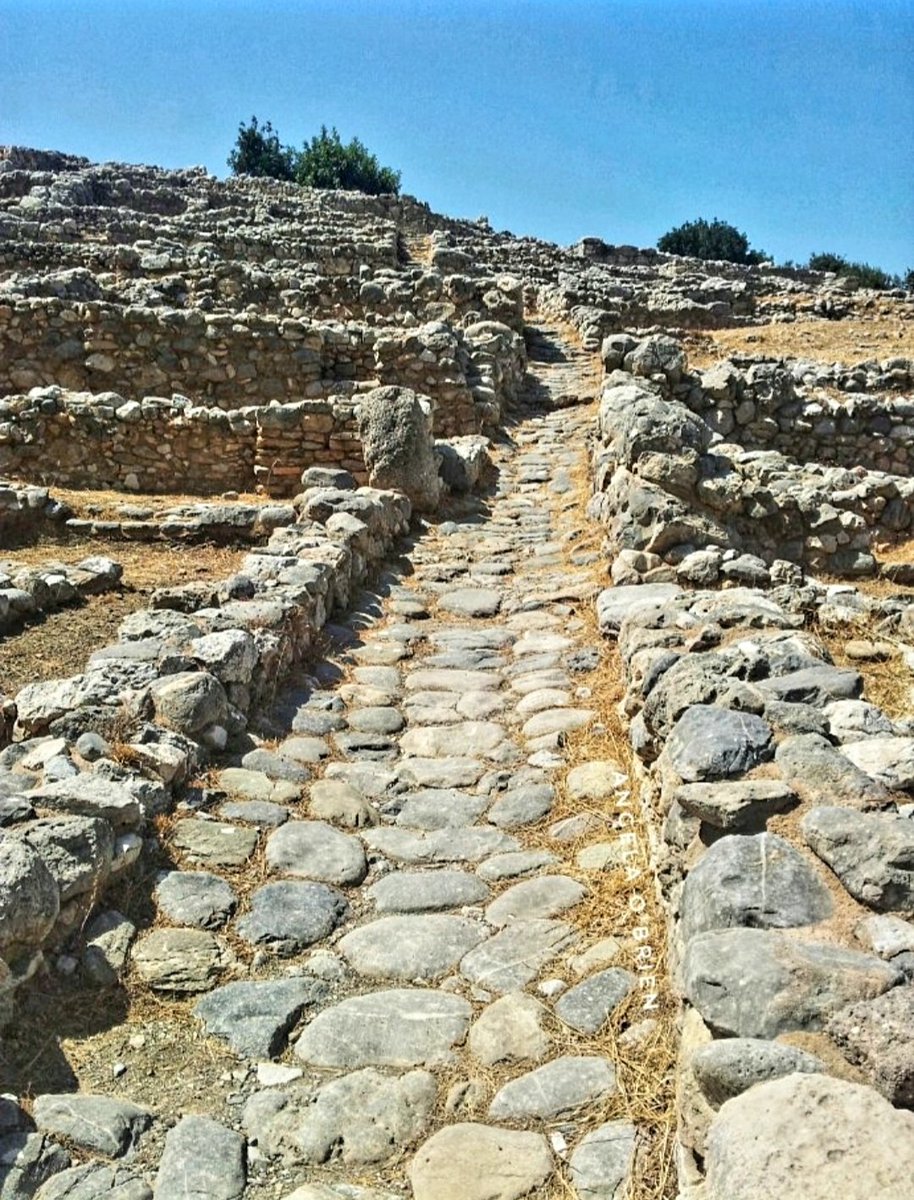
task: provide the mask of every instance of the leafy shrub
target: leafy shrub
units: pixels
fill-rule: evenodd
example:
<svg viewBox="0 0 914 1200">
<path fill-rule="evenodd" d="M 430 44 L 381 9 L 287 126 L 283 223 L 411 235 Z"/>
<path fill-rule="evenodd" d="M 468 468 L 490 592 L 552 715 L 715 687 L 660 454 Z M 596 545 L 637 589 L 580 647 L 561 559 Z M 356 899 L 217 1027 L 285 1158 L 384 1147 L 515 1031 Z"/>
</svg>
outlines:
<svg viewBox="0 0 914 1200">
<path fill-rule="evenodd" d="M 326 126 L 322 126 L 320 134 L 312 138 L 298 155 L 295 168 L 295 178 L 300 185 L 318 188 L 356 190 L 375 195 L 383 193 L 399 193 L 401 173 L 380 165 L 378 161 L 357 138 L 344 145 L 336 128 L 328 132 Z"/>
<path fill-rule="evenodd" d="M 746 235 L 728 223 L 715 218 L 710 223 L 703 217 L 675 228 L 663 235 L 657 242 L 658 249 L 664 252 L 707 260 L 718 260 L 750 265 L 765 261 L 766 255 L 761 251 L 751 249 Z"/>
<path fill-rule="evenodd" d="M 282 146 L 278 136 L 269 121 L 260 127 L 256 116 L 252 116 L 250 124 L 240 123 L 236 143 L 227 160 L 234 174 L 273 178 L 291 181 L 294 177 L 294 151 L 289 147 Z"/>
<path fill-rule="evenodd" d="M 887 289 L 898 285 L 900 281 L 897 277 L 867 263 L 851 262 L 840 255 L 830 252 L 811 254 L 807 265 L 808 269 L 819 271 L 833 272 L 841 277 L 852 279 L 861 287 L 880 289 Z"/>
</svg>

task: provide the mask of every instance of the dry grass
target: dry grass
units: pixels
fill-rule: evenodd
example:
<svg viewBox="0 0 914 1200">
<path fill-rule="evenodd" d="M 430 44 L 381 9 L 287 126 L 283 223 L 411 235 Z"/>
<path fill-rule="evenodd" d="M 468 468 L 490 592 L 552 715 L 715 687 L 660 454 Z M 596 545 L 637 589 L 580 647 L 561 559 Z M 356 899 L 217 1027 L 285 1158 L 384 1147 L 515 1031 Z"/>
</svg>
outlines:
<svg viewBox="0 0 914 1200">
<path fill-rule="evenodd" d="M 809 358 L 851 366 L 868 359 L 883 359 L 897 356 L 914 357 L 914 319 L 901 320 L 900 309 L 893 315 L 856 316 L 836 321 L 799 316 L 796 321 L 720 330 L 688 336 L 686 343 L 690 365 L 696 368 L 706 368 L 734 353 Z"/>
</svg>

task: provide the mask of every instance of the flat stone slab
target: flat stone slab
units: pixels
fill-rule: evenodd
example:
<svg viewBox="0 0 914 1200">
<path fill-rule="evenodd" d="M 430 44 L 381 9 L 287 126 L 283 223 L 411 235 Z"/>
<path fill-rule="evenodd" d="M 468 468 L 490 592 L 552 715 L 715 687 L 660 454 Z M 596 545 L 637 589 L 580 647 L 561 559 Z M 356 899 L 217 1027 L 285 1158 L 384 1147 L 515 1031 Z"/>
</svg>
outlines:
<svg viewBox="0 0 914 1200">
<path fill-rule="evenodd" d="M 456 746 L 472 758 L 487 757 L 504 742 L 507 735 L 504 727 L 498 723 L 482 721 L 466 721 L 442 726 L 427 726 L 411 729 L 402 735 L 399 742 L 401 754 L 408 758 L 450 758 Z"/>
<path fill-rule="evenodd" d="M 634 1163 L 637 1140 L 636 1126 L 624 1121 L 613 1121 L 604 1124 L 586 1135 L 575 1147 L 569 1158 L 569 1177 L 578 1200 L 616 1200 L 626 1195 Z"/>
<path fill-rule="evenodd" d="M 806 803 L 826 806 L 835 805 L 852 807 L 857 809 L 884 808 L 890 803 L 891 793 L 883 784 L 872 778 L 855 765 L 823 736 L 814 733 L 786 737 L 778 746 L 775 755 L 775 762 L 785 782 Z"/>
<path fill-rule="evenodd" d="M 486 795 L 465 793 L 457 789 L 441 789 L 429 788 L 407 795 L 397 816 L 397 826 L 428 831 L 454 827 L 471 826 L 489 805 L 489 799 Z"/>
<path fill-rule="evenodd" d="M 291 821 L 276 830 L 268 840 L 266 848 L 267 863 L 273 870 L 332 884 L 343 885 L 360 883 L 367 872 L 367 862 L 362 844 L 356 837 L 343 833 L 326 823 L 317 821 Z"/>
<path fill-rule="evenodd" d="M 265 829 L 272 829 L 284 823 L 289 817 L 289 809 L 285 806 L 266 801 L 240 800 L 224 802 L 219 808 L 219 815 L 229 822 L 241 821 Z"/>
<path fill-rule="evenodd" d="M 135 967 L 142 980 L 155 990 L 173 992 L 193 992 L 206 991 L 214 987 L 232 959 L 227 947 L 210 933 L 202 930 L 164 928 L 151 931 L 135 944 L 132 956 Z"/>
<path fill-rule="evenodd" d="M 418 864 L 424 863 L 477 862 L 493 854 L 518 850 L 518 844 L 515 839 L 492 827 L 476 826 L 463 828 L 438 830 L 425 833 L 396 828 L 381 828 L 366 830 L 363 836 L 367 845 L 395 861 Z"/>
<path fill-rule="evenodd" d="M 439 610 L 461 616 L 476 618 L 492 617 L 498 613 L 502 602 L 502 593 L 496 589 L 484 588 L 458 588 L 445 593 L 438 601 Z"/>
<path fill-rule="evenodd" d="M 177 821 L 169 841 L 191 861 L 210 866 L 237 867 L 243 866 L 253 854 L 258 842 L 258 829 L 197 818 Z"/>
<path fill-rule="evenodd" d="M 295 1056 L 315 1066 L 352 1069 L 368 1066 L 387 1066 L 399 1068 L 440 1065 L 454 1061 L 453 1048 L 466 1037 L 472 1012 L 469 1002 L 453 994 L 430 990 L 400 988 L 367 993 L 344 1001 L 325 1009 L 310 1021 L 296 1043 Z"/>
<path fill-rule="evenodd" d="M 709 1131 L 705 1160 L 707 1169 L 707 1200 L 773 1200 L 780 1197 L 812 1200 L 875 1200 L 876 1195 L 899 1200 L 909 1195 L 914 1171 L 914 1114 L 895 1109 L 872 1088 L 817 1074 L 795 1074 L 761 1084 L 724 1104 Z"/>
<path fill-rule="evenodd" d="M 615 1070 L 607 1059 L 594 1056 L 587 1057 L 562 1056 L 503 1085 L 495 1095 L 487 1113 L 491 1120 L 558 1119 L 567 1117 L 586 1105 L 613 1095 L 617 1089 Z"/>
<path fill-rule="evenodd" d="M 486 908 L 486 919 L 495 926 L 503 926 L 519 919 L 556 917 L 581 902 L 587 893 L 586 887 L 565 875 L 544 875 L 515 884 L 500 895 Z"/>
<path fill-rule="evenodd" d="M 327 985 L 319 980 L 304 976 L 277 980 L 235 982 L 216 989 L 201 999 L 194 1008 L 194 1015 L 203 1022 L 207 1033 L 227 1042 L 237 1054 L 246 1059 L 273 1058 L 284 1050 L 288 1034 L 305 1010 L 324 1000 L 327 993 Z"/>
<path fill-rule="evenodd" d="M 414 872 L 398 871 L 387 874 L 367 890 L 366 895 L 373 901 L 378 912 L 389 913 L 431 912 L 481 904 L 488 899 L 491 890 L 476 875 L 461 871 L 441 870 L 442 871 Z"/>
<path fill-rule="evenodd" d="M 418 668 L 409 672 L 404 679 L 407 691 L 430 691 L 462 693 L 474 691 L 498 690 L 502 684 L 502 676 L 495 671 L 462 670 L 442 668 Z"/>
<path fill-rule="evenodd" d="M 246 1182 L 244 1138 L 208 1117 L 190 1115 L 182 1118 L 167 1135 L 155 1186 L 155 1200 L 241 1200 Z"/>
<path fill-rule="evenodd" d="M 128 1168 L 111 1166 L 94 1161 L 53 1174 L 42 1186 L 37 1194 L 40 1200 L 97 1200 L 101 1196 L 107 1200 L 153 1200 L 153 1192 L 144 1179 Z"/>
<path fill-rule="evenodd" d="M 397 1077 L 385 1076 L 373 1068 L 367 1068 L 325 1083 L 292 1120 L 290 1131 L 297 1157 L 306 1163 L 319 1164 L 331 1161 L 354 1165 L 362 1165 L 383 1162 L 414 1144 L 427 1131 L 436 1101 L 437 1086 L 434 1076 L 426 1070 L 414 1070 Z"/>
<path fill-rule="evenodd" d="M 345 897 L 333 888 L 322 883 L 286 880 L 263 885 L 252 894 L 250 910 L 238 920 L 236 927 L 238 934 L 249 943 L 268 947 L 277 954 L 290 955 L 325 938 L 345 920 L 349 910 Z"/>
<path fill-rule="evenodd" d="M 525 851 L 517 849 L 494 854 L 479 865 L 476 873 L 487 882 L 496 882 L 510 878 L 515 878 L 534 874 L 538 871 L 553 865 L 559 861 L 557 855 L 547 850 L 535 850 Z"/>
<path fill-rule="evenodd" d="M 553 1159 L 546 1139 L 540 1134 L 499 1129 L 479 1124 L 466 1123 L 447 1126 L 436 1133 L 416 1151 L 409 1170 L 414 1200 L 518 1200 L 535 1192 L 553 1174 Z"/>
<path fill-rule="evenodd" d="M 215 929 L 225 924 L 236 907 L 237 899 L 232 889 L 225 880 L 208 872 L 170 871 L 161 876 L 155 890 L 155 899 L 161 911 L 173 922 L 205 929 Z"/>
<path fill-rule="evenodd" d="M 460 756 L 450 757 L 409 757 L 399 764 L 398 771 L 399 778 L 405 783 L 417 788 L 463 788 L 475 785 L 487 769 L 482 759 Z"/>
<path fill-rule="evenodd" d="M 555 1013 L 564 1024 L 583 1034 L 592 1035 L 600 1031 L 616 1009 L 636 987 L 637 981 L 632 973 L 620 968 L 611 967 L 595 974 L 569 989 L 560 996 L 555 1005 Z"/>
<path fill-rule="evenodd" d="M 112 1157 L 118 1157 L 126 1153 L 152 1122 L 152 1112 L 119 1098 L 81 1093 L 39 1095 L 35 1100 L 33 1114 L 36 1126 L 41 1132 L 67 1139 L 82 1148 Z"/>
<path fill-rule="evenodd" d="M 552 708 L 537 713 L 526 721 L 522 728 L 523 737 L 530 739 L 556 734 L 571 732 L 585 727 L 592 722 L 596 714 L 592 710 L 571 708 Z"/>
<path fill-rule="evenodd" d="M 294 736 L 284 740 L 278 745 L 277 753 L 285 759 L 294 761 L 301 764 L 315 764 L 329 756 L 330 750 L 326 741 L 321 737 Z"/>
<path fill-rule="evenodd" d="M 521 989 L 538 975 L 543 966 L 572 944 L 576 935 L 572 927 L 565 922 L 546 919 L 525 919 L 516 921 L 466 955 L 460 965 L 461 974 L 471 982 L 497 993 L 502 994 Z"/>
<path fill-rule="evenodd" d="M 623 621 L 627 618 L 654 606 L 665 603 L 683 593 L 678 585 L 670 583 L 654 583 L 656 584 L 628 585 L 605 589 L 597 596 L 597 614 L 601 632 L 608 635 L 617 634 Z"/>
<path fill-rule="evenodd" d="M 684 993 L 711 1029 L 720 1036 L 775 1038 L 782 1033 L 804 1030 L 822 1030 L 830 1016 L 848 1004 L 877 996 L 902 981 L 901 973 L 878 958 L 823 943 L 797 941 L 778 931 L 740 928 L 699 934 L 689 941 L 683 961 Z"/>
<path fill-rule="evenodd" d="M 610 799 L 621 790 L 629 786 L 628 776 L 618 763 L 612 760 L 593 760 L 577 766 L 568 771 L 566 778 L 566 789 L 571 799 L 583 801 L 602 801 Z"/>
<path fill-rule="evenodd" d="M 218 772 L 217 778 L 220 789 L 230 796 L 252 801 L 261 801 L 281 805 L 293 803 L 298 799 L 301 793 L 300 783 L 283 780 L 275 780 L 262 771 L 243 768 L 227 768 Z"/>
<path fill-rule="evenodd" d="M 788 808 L 797 802 L 796 793 L 779 780 L 723 780 L 718 782 L 685 784 L 675 790 L 674 798 L 687 813 L 718 829 L 733 831 L 754 827 L 765 822 L 768 817 Z"/>
<path fill-rule="evenodd" d="M 486 938 L 488 932 L 479 922 L 456 916 L 434 914 L 426 915 L 383 917 L 357 928 L 343 937 L 337 947 L 357 973 L 373 978 L 388 980 L 430 980 L 440 977 L 455 967 L 466 953 Z"/>
</svg>

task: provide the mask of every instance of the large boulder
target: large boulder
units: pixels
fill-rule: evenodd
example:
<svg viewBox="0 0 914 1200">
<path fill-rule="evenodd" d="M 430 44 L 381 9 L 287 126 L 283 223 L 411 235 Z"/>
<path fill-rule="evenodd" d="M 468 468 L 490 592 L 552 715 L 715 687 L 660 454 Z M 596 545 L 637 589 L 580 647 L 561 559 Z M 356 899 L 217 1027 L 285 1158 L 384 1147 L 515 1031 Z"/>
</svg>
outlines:
<svg viewBox="0 0 914 1200">
<path fill-rule="evenodd" d="M 370 486 L 404 492 L 409 498 L 416 510 L 430 512 L 437 508 L 441 488 L 432 432 L 432 402 L 409 389 L 395 386 L 385 386 L 374 389 L 365 395 L 359 406 L 358 423 Z"/>
</svg>

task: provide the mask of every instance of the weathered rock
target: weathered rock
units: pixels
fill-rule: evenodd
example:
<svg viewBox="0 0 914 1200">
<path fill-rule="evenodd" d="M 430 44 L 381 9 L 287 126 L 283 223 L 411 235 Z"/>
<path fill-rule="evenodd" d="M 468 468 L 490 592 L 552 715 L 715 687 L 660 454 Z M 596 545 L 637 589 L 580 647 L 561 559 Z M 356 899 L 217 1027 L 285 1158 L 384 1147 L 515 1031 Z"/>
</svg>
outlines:
<svg viewBox="0 0 914 1200">
<path fill-rule="evenodd" d="M 404 493 L 418 511 L 431 512 L 437 508 L 441 488 L 432 434 L 432 414 L 430 401 L 407 388 L 388 386 L 374 389 L 361 398 L 358 415 L 359 433 L 370 486 Z"/>
<path fill-rule="evenodd" d="M 348 915 L 348 905 L 342 893 L 321 883 L 286 881 L 263 885 L 252 894 L 249 911 L 236 923 L 237 932 L 246 942 L 267 947 L 277 954 L 290 955 L 328 936 Z"/>
<path fill-rule="evenodd" d="M 636 1126 L 624 1121 L 613 1121 L 604 1124 L 586 1135 L 573 1150 L 569 1159 L 569 1175 L 577 1200 L 622 1200 L 628 1190 L 637 1144 Z"/>
<path fill-rule="evenodd" d="M 65 1139 L 84 1149 L 113 1157 L 121 1156 L 129 1150 L 152 1122 L 152 1114 L 146 1109 L 119 1098 L 80 1093 L 44 1094 L 35 1098 L 33 1114 L 39 1131 Z"/>
<path fill-rule="evenodd" d="M 476 876 L 463 871 L 441 870 L 442 871 L 413 872 L 397 871 L 384 876 L 369 888 L 366 893 L 380 913 L 432 912 L 483 903 L 489 897 L 489 889 L 483 881 Z"/>
<path fill-rule="evenodd" d="M 489 1108 L 489 1118 L 495 1120 L 516 1120 L 534 1118 L 545 1120 L 561 1119 L 569 1116 L 585 1105 L 612 1095 L 616 1089 L 616 1076 L 612 1066 L 605 1058 L 562 1056 L 503 1085 L 495 1095 Z"/>
<path fill-rule="evenodd" d="M 486 919 L 494 926 L 504 926 L 520 919 L 546 918 L 558 916 L 581 902 L 587 893 L 583 885 L 564 875 L 544 875 L 515 884 L 500 894 L 486 909 Z"/>
<path fill-rule="evenodd" d="M 717 1107 L 759 1083 L 798 1072 L 808 1073 L 827 1072 L 825 1064 L 813 1055 L 796 1047 L 762 1039 L 737 1037 L 718 1039 L 696 1049 L 689 1063 L 703 1095 L 713 1107 Z"/>
<path fill-rule="evenodd" d="M 836 873 L 850 893 L 861 902 L 880 911 L 894 909 L 914 912 L 914 821 L 891 814 L 857 812 L 845 808 L 824 807 L 810 810 L 800 823 L 804 836 L 815 853 Z"/>
<path fill-rule="evenodd" d="M 241 1200 L 246 1182 L 244 1138 L 208 1117 L 187 1115 L 168 1133 L 155 1184 L 155 1200 Z"/>
<path fill-rule="evenodd" d="M 687 876 L 681 899 L 681 932 L 684 940 L 710 930 L 738 926 L 761 928 L 782 928 L 813 924 L 828 917 L 833 907 L 829 890 L 804 857 L 784 840 L 771 834 L 725 836 L 711 846 Z"/>
<path fill-rule="evenodd" d="M 576 936 L 571 926 L 561 921 L 538 918 L 514 921 L 503 930 L 468 953 L 460 963 L 460 972 L 471 982 L 501 994 L 521 989 L 535 977 L 544 965 L 573 943 Z"/>
<path fill-rule="evenodd" d="M 212 675 L 205 671 L 195 672 L 181 672 L 158 679 L 150 686 L 150 695 L 157 720 L 161 723 L 191 737 L 214 725 L 224 725 L 228 715 L 228 701 L 222 684 Z"/>
<path fill-rule="evenodd" d="M 267 841 L 266 858 L 273 870 L 339 885 L 360 883 L 368 870 L 363 847 L 357 838 L 343 833 L 322 822 L 312 821 L 291 821 L 275 831 Z"/>
<path fill-rule="evenodd" d="M 245 864 L 254 852 L 258 841 L 258 830 L 223 822 L 192 818 L 177 822 L 172 833 L 171 841 L 191 862 L 211 866 L 239 867 Z"/>
<path fill-rule="evenodd" d="M 768 817 L 789 807 L 796 802 L 796 794 L 779 780 L 723 780 L 711 783 L 698 783 L 684 784 L 675 790 L 674 799 L 685 811 L 711 826 L 727 831 L 753 828 L 763 824 Z"/>
<path fill-rule="evenodd" d="M 787 785 L 793 789 L 802 800 L 815 804 L 836 804 L 861 809 L 886 807 L 891 799 L 888 789 L 853 764 L 823 736 L 814 733 L 787 737 L 777 747 L 775 761 Z"/>
<path fill-rule="evenodd" d="M 636 978 L 629 972 L 619 968 L 609 968 L 595 974 L 562 994 L 555 1004 L 555 1013 L 564 1024 L 583 1034 L 592 1035 L 600 1031 L 615 1010 L 636 987 Z"/>
<path fill-rule="evenodd" d="M 517 1200 L 534 1192 L 552 1175 L 553 1162 L 546 1139 L 540 1134 L 497 1129 L 483 1125 L 466 1123 L 446 1126 L 421 1146 L 415 1155 L 408 1171 L 415 1200 Z"/>
<path fill-rule="evenodd" d="M 214 986 L 230 962 L 230 955 L 226 947 L 210 933 L 194 929 L 164 929 L 152 930 L 136 943 L 133 953 L 133 962 L 142 980 L 155 990 L 173 992 L 196 992 L 208 990 Z"/>
<path fill-rule="evenodd" d="M 853 1004 L 832 1016 L 827 1025 L 827 1032 L 839 1045 L 851 1062 L 859 1065 L 872 1085 L 897 1107 L 914 1108 L 914 1049 L 911 1042 L 911 1031 L 914 1018 L 914 985 L 893 988 L 879 997 Z"/>
<path fill-rule="evenodd" d="M 384 917 L 360 926 L 340 939 L 339 948 L 354 969 L 361 974 L 377 979 L 429 980 L 437 978 L 454 968 L 468 951 L 485 939 L 487 930 L 478 922 L 451 915 L 424 915 Z"/>
<path fill-rule="evenodd" d="M 26 843 L 9 837 L 2 837 L 0 841 L 0 955 L 6 955 L 20 947 L 40 944 L 52 928 L 59 914 L 60 896 L 56 881 L 36 851 Z"/>
<path fill-rule="evenodd" d="M 488 1067 L 503 1062 L 516 1062 L 541 1061 L 549 1053 L 551 1041 L 543 1026 L 548 1011 L 536 999 L 521 992 L 515 992 L 503 996 L 486 1007 L 474 1023 L 469 1034 L 469 1048 L 474 1057 Z"/>
<path fill-rule="evenodd" d="M 914 786 L 914 737 L 873 736 L 860 741 L 849 742 L 842 745 L 841 752 L 859 769 L 891 790 L 911 790 Z"/>
<path fill-rule="evenodd" d="M 31 1200 L 40 1186 L 70 1165 L 70 1157 L 61 1146 L 43 1134 L 22 1131 L 7 1134 L 0 1138 L 0 1199 L 5 1200 Z"/>
<path fill-rule="evenodd" d="M 869 1200 L 878 1195 L 900 1200 L 908 1194 L 914 1165 L 914 1115 L 896 1111 L 874 1090 L 823 1075 L 793 1074 L 761 1084 L 724 1104 L 710 1129 L 706 1159 L 708 1200 L 848 1200 Z"/>
<path fill-rule="evenodd" d="M 109 1166 L 93 1162 L 66 1170 L 52 1176 L 35 1194 L 35 1200 L 97 1200 L 101 1196 L 106 1200 L 153 1200 L 153 1191 L 144 1179 L 127 1168 Z"/>
<path fill-rule="evenodd" d="M 245 1058 L 271 1058 L 283 1052 L 289 1032 L 306 1009 L 322 1001 L 327 996 L 327 984 L 310 977 L 303 977 L 262 981 L 239 981 L 216 989 L 197 1002 L 193 1012 L 203 1023 L 208 1034 L 226 1040 L 235 1052 Z"/>
<path fill-rule="evenodd" d="M 446 993 L 413 989 L 394 989 L 373 992 L 343 1001 L 320 1012 L 306 1027 L 295 1046 L 296 1056 L 316 1066 L 354 1069 L 365 1066 L 388 1066 L 404 1068 L 435 1065 L 451 1061 L 453 1047 L 463 1039 L 469 1026 L 472 1008 L 463 998 Z"/>
<path fill-rule="evenodd" d="M 121 913 L 114 909 L 97 914 L 88 924 L 85 931 L 86 945 L 83 955 L 83 966 L 88 976 L 99 986 L 109 986 L 117 982 L 124 973 L 131 944 L 136 933 L 136 927 Z"/>
<path fill-rule="evenodd" d="M 215 929 L 225 924 L 235 909 L 237 902 L 234 892 L 226 881 L 208 872 L 169 871 L 160 876 L 155 892 L 156 901 L 163 913 L 173 922 L 205 929 Z"/>
<path fill-rule="evenodd" d="M 772 1038 L 792 1030 L 822 1030 L 830 1016 L 851 1002 L 876 997 L 902 981 L 901 973 L 877 958 L 822 943 L 794 941 L 781 932 L 752 929 L 732 929 L 695 935 L 688 944 L 683 963 L 684 992 L 710 1028 L 721 1036 Z"/>
<path fill-rule="evenodd" d="M 686 709 L 673 728 L 667 741 L 664 753 L 672 768 L 683 780 L 689 782 L 718 779 L 743 773 L 755 766 L 767 756 L 772 734 L 770 726 L 758 716 L 707 705 L 693 705 Z"/>
</svg>

